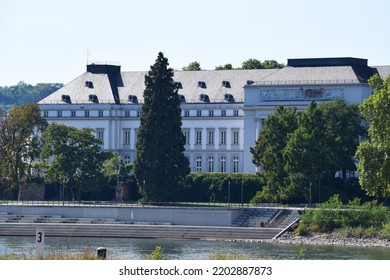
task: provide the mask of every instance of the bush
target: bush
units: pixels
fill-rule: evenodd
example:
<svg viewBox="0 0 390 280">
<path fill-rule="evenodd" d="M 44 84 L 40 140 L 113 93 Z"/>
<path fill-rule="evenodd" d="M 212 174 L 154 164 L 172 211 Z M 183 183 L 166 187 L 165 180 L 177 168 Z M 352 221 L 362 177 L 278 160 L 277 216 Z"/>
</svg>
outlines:
<svg viewBox="0 0 390 280">
<path fill-rule="evenodd" d="M 376 201 L 368 202 L 361 204 L 360 199 L 355 199 L 351 201 L 346 205 L 343 205 L 338 195 L 335 195 L 326 202 L 318 205 L 315 209 L 307 211 L 302 215 L 300 223 L 296 230 L 296 234 L 301 235 L 306 235 L 312 232 L 332 232 L 336 230 L 340 234 L 347 237 L 357 237 L 361 238 L 374 237 L 378 236 L 379 231 L 380 235 L 390 240 L 390 230 L 388 209 L 380 203 L 378 206 Z"/>
<path fill-rule="evenodd" d="M 241 189 L 243 189 L 243 202 L 248 203 L 255 194 L 261 189 L 260 178 L 255 174 L 227 173 L 192 173 L 187 175 L 178 194 L 178 201 L 183 202 L 221 202 L 225 203 L 228 202 L 228 197 L 229 181 L 230 183 L 230 203 L 241 203 Z"/>
<path fill-rule="evenodd" d="M 390 241 L 390 222 L 389 222 L 385 224 L 382 229 L 380 233 L 381 237 Z"/>
</svg>

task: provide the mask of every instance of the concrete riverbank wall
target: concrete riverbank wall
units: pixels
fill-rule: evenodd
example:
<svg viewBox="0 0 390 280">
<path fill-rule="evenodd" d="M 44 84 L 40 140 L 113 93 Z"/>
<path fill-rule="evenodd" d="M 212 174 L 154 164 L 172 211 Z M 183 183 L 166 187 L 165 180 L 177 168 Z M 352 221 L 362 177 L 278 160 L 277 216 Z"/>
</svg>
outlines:
<svg viewBox="0 0 390 280">
<path fill-rule="evenodd" d="M 244 209 L 238 208 L 205 208 L 163 207 L 117 207 L 75 206 L 43 206 L 11 205 L 0 205 L 0 213 L 6 213 L 9 215 L 32 216 L 30 215 L 41 216 L 59 216 L 65 218 L 72 218 L 76 219 L 80 218 L 93 219 L 111 219 L 122 222 L 131 223 L 149 223 L 178 225 L 189 226 L 209 226 L 230 227 L 233 223 L 241 214 Z"/>
</svg>

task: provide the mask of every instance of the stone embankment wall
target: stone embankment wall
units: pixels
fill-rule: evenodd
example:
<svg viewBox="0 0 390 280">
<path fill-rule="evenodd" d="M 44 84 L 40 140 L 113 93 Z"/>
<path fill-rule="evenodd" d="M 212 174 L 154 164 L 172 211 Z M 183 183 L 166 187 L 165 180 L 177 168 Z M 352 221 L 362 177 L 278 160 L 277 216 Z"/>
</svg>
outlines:
<svg viewBox="0 0 390 280">
<path fill-rule="evenodd" d="M 0 213 L 6 213 L 14 215 L 59 216 L 66 218 L 114 219 L 118 221 L 138 223 L 157 223 L 177 225 L 206 226 L 225 226 L 230 227 L 235 220 L 239 217 L 242 211 L 241 209 L 209 209 L 205 208 L 159 207 L 112 207 L 80 206 L 28 206 L 0 205 Z"/>
</svg>

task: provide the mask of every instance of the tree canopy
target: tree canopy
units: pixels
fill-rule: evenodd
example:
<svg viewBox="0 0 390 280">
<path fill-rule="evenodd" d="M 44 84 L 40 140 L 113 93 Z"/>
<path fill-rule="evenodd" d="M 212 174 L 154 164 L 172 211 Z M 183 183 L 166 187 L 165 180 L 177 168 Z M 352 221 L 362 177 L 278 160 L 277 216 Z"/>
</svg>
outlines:
<svg viewBox="0 0 390 280">
<path fill-rule="evenodd" d="M 359 181 L 363 189 L 370 195 L 380 197 L 390 197 L 390 109 L 390 76 L 383 81 L 377 73 L 368 81 L 373 90 L 373 94 L 366 99 L 360 106 L 361 111 L 364 117 L 369 124 L 368 133 L 368 139 L 361 142 L 356 153 L 356 157 L 358 161 Z"/>
<path fill-rule="evenodd" d="M 262 200 L 267 201 L 279 201 L 287 198 L 286 179 L 288 175 L 284 168 L 286 164 L 286 161 L 283 155 L 283 151 L 287 143 L 289 134 L 295 131 L 297 127 L 297 113 L 295 108 L 284 108 L 283 106 L 279 106 L 274 114 L 270 115 L 265 121 L 265 125 L 261 130 L 255 146 L 250 149 L 253 156 L 252 162 L 257 166 L 261 166 L 262 170 L 262 176 L 263 190 L 260 195 Z"/>
<path fill-rule="evenodd" d="M 230 64 L 228 64 L 217 66 L 216 65 L 215 70 L 232 70 L 234 69 L 232 65 L 233 64 L 228 63 Z"/>
<path fill-rule="evenodd" d="M 358 106 L 354 104 L 348 104 L 340 99 L 318 105 L 313 101 L 305 112 L 296 113 L 295 109 L 286 109 L 279 107 L 274 115 L 270 115 L 265 121 L 265 127 L 261 130 L 255 147 L 251 149 L 254 157 L 253 162 L 257 165 L 263 165 L 263 170 L 261 174 L 265 186 L 255 198 L 260 201 L 277 201 L 302 197 L 309 203 L 314 196 L 320 200 L 320 193 L 328 190 L 327 196 L 334 190 L 336 172 L 342 173 L 341 178 L 346 181 L 348 172 L 356 171 L 354 156 L 358 143 L 359 137 L 365 134 Z"/>
<path fill-rule="evenodd" d="M 185 66 L 181 69 L 184 71 L 198 71 L 202 70 L 199 62 L 195 61 L 193 62 L 192 62 L 187 66 Z"/>
<path fill-rule="evenodd" d="M 174 201 L 178 189 L 181 181 L 189 172 L 189 162 L 184 153 L 185 138 L 181 130 L 181 112 L 179 96 L 173 80 L 173 70 L 169 67 L 168 59 L 160 52 L 155 62 L 148 73 L 145 77 L 144 103 L 141 110 L 140 125 L 138 133 L 137 146 L 137 155 L 134 167 L 135 174 L 141 190 L 144 195 L 144 200 L 151 201 Z"/>
<path fill-rule="evenodd" d="M 81 194 L 89 188 L 93 188 L 97 183 L 100 178 L 101 168 L 104 161 L 108 158 L 109 154 L 102 151 L 101 147 L 102 141 L 93 135 L 93 130 L 89 128 L 79 129 L 61 124 L 51 123 L 43 133 L 41 139 L 43 144 L 41 154 L 41 162 L 46 166 L 45 175 L 45 180 L 65 183 L 71 192 L 73 199 L 80 199 Z"/>
<path fill-rule="evenodd" d="M 25 103 L 36 102 L 46 97 L 63 86 L 63 84 L 59 83 L 39 83 L 34 86 L 21 81 L 16 85 L 11 86 L 7 87 L 0 87 L 0 104 L 7 105 L 20 105 Z"/>
<path fill-rule="evenodd" d="M 48 123 L 41 116 L 39 107 L 34 103 L 27 103 L 11 109 L 8 114 L 0 118 L 0 175 L 5 178 L 8 186 L 14 189 L 18 189 L 22 180 L 24 179 L 28 179 L 29 171 L 28 167 L 35 158 L 37 158 L 39 149 L 39 145 L 38 141 L 39 135 L 45 128 Z"/>
</svg>

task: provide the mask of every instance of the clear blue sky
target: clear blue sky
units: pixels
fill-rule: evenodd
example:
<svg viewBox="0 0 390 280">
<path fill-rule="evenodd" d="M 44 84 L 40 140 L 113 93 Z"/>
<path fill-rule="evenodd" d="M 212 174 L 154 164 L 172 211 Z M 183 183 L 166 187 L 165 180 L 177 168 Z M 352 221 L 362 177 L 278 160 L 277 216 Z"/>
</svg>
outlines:
<svg viewBox="0 0 390 280">
<path fill-rule="evenodd" d="M 218 65 L 229 63 L 238 68 L 245 59 L 254 58 L 261 60 L 274 59 L 285 64 L 288 58 L 352 56 L 369 59 L 369 65 L 390 65 L 390 38 L 389 34 L 390 22 L 390 0 L 196 0 L 101 0 L 66 0 L 62 1 L 46 0 L 0 0 L 0 86 L 14 85 L 20 80 L 34 85 L 39 82 L 56 82 L 67 83 L 85 71 L 87 60 L 87 49 L 90 61 L 115 61 L 120 63 L 123 71 L 148 70 L 155 60 L 159 51 L 164 52 L 172 68 L 179 69 L 193 61 L 198 61 L 203 69 L 213 69 Z"/>
</svg>

